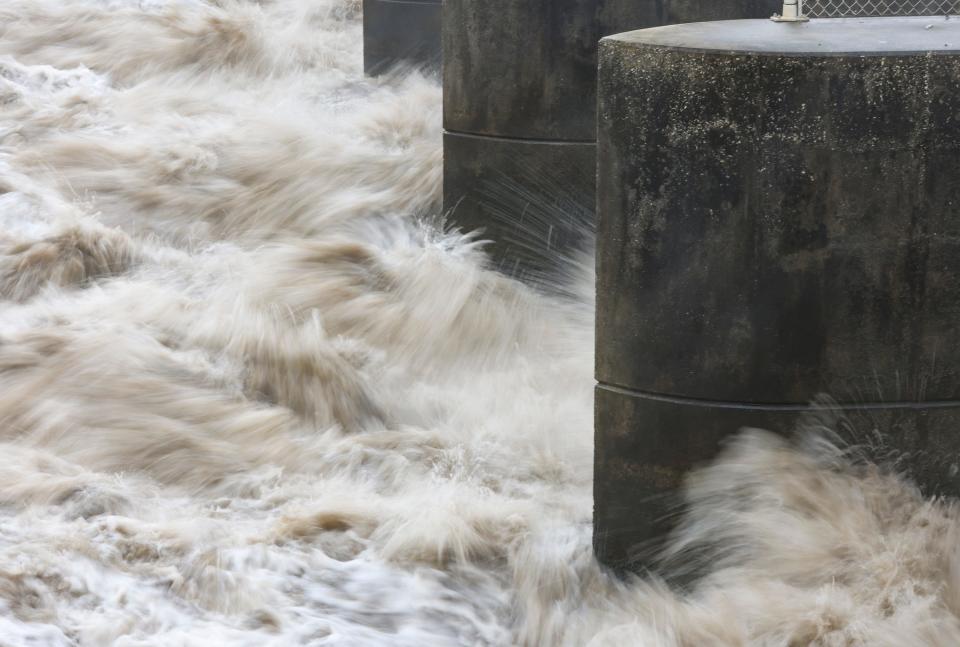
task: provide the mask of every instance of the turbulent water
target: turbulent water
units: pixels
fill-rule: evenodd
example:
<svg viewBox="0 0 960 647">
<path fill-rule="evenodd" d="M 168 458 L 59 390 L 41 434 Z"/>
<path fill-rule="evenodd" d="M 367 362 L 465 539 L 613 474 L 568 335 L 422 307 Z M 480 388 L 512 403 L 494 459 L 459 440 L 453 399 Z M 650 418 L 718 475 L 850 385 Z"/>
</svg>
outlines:
<svg viewBox="0 0 960 647">
<path fill-rule="evenodd" d="M 824 646 L 960 644 L 960 514 L 952 503 L 924 500 L 910 484 L 811 433 L 787 441 L 759 431 L 741 434 L 717 463 L 690 480 L 690 513 L 669 550 L 670 569 L 704 573 L 697 586 L 680 591 L 650 578 L 623 582 L 606 575 L 591 554 L 592 379 L 591 259 L 571 259 L 565 299 L 542 295 L 488 270 L 478 238 L 446 228 L 438 211 L 441 180 L 440 87 L 414 71 L 369 81 L 361 75 L 359 0 L 167 1 L 0 0 L 0 645 L 315 645 Z"/>
</svg>

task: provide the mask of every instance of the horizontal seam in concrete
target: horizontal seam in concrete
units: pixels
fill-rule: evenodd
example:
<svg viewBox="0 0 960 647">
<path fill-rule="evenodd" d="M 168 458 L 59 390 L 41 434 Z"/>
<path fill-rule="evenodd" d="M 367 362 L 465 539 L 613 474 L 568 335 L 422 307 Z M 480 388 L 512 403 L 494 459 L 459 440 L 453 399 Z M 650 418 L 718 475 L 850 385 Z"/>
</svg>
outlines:
<svg viewBox="0 0 960 647">
<path fill-rule="evenodd" d="M 787 403 L 748 403 L 721 401 L 649 392 L 597 381 L 597 387 L 611 392 L 654 401 L 697 407 L 744 410 L 750 411 L 789 412 L 802 412 L 820 410 L 877 410 L 910 409 L 914 410 L 960 408 L 960 400 L 943 400 L 920 402 L 890 402 L 822 404 L 816 403 L 807 404 Z"/>
<path fill-rule="evenodd" d="M 565 140 L 538 138 L 526 138 L 470 133 L 448 129 L 444 129 L 444 134 L 454 135 L 461 137 L 485 140 L 493 140 L 518 143 L 537 143 L 557 145 L 595 145 L 597 140 Z"/>
</svg>

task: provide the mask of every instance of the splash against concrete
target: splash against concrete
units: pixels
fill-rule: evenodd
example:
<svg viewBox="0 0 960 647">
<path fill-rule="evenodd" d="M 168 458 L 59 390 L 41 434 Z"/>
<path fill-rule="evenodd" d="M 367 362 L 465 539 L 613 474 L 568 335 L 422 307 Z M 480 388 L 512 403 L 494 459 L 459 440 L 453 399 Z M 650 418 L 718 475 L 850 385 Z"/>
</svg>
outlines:
<svg viewBox="0 0 960 647">
<path fill-rule="evenodd" d="M 925 501 L 906 483 L 821 441 L 787 443 L 759 432 L 740 437 L 719 463 L 690 482 L 691 512 L 668 557 L 675 572 L 698 568 L 707 578 L 683 594 L 654 581 L 619 582 L 600 571 L 591 554 L 592 380 L 592 278 L 589 258 L 573 265 L 564 300 L 542 296 L 488 271 L 475 240 L 437 227 L 441 161 L 440 92 L 434 81 L 403 72 L 369 81 L 361 77 L 359 1 L 178 2 L 3 0 L 0 14 L 0 644 L 9 645 L 849 645 L 956 644 L 960 639 L 956 509 L 943 502 Z"/>
</svg>

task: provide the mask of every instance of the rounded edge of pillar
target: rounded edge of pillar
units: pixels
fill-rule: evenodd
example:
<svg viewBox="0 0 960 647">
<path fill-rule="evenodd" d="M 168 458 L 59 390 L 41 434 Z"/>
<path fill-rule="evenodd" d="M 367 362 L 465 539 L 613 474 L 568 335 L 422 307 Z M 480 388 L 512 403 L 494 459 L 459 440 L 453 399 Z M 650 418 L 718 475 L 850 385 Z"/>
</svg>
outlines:
<svg viewBox="0 0 960 647">
<path fill-rule="evenodd" d="M 817 58 L 823 57 L 906 56 L 935 53 L 957 53 L 960 49 L 960 21 L 947 19 L 942 16 L 890 16 L 851 18 L 820 18 L 806 22 L 784 23 L 759 19 L 726 20 L 665 25 L 606 36 L 603 41 L 619 43 L 629 47 L 674 49 L 732 56 L 745 55 Z"/>
</svg>

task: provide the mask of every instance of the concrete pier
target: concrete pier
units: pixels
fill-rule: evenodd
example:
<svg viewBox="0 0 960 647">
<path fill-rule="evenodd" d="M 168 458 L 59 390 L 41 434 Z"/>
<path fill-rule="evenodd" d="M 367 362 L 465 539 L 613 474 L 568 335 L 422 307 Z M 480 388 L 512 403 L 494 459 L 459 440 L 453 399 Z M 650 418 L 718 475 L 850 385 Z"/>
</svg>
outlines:
<svg viewBox="0 0 960 647">
<path fill-rule="evenodd" d="M 723 439 L 745 425 L 790 431 L 820 392 L 832 395 L 848 436 L 863 441 L 877 429 L 888 446 L 907 453 L 914 476 L 930 491 L 957 491 L 960 460 L 960 134 L 960 21 L 931 18 L 826 19 L 790 24 L 748 20 L 670 26 L 617 35 L 601 41 L 598 130 L 598 237 L 595 549 L 602 561 L 615 567 L 637 566 L 670 525 L 668 514 L 687 471 L 715 456 Z"/>
<path fill-rule="evenodd" d="M 768 17 L 782 6 L 779 0 L 687 0 L 680 2 L 649 0 L 446 0 L 443 20 L 444 76 L 444 203 L 455 224 L 469 230 L 484 227 L 487 238 L 495 241 L 495 257 L 506 272 L 532 277 L 549 268 L 557 253 L 578 245 L 585 228 L 593 230 L 595 206 L 596 43 L 602 36 L 620 31 L 677 22 L 747 17 Z"/>
<path fill-rule="evenodd" d="M 364 62 L 365 74 L 378 75 L 401 63 L 409 64 L 427 70 L 439 70 L 441 65 L 441 18 L 442 0 L 363 0 Z"/>
</svg>

